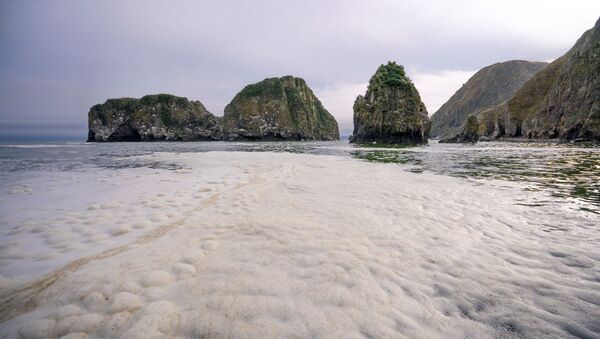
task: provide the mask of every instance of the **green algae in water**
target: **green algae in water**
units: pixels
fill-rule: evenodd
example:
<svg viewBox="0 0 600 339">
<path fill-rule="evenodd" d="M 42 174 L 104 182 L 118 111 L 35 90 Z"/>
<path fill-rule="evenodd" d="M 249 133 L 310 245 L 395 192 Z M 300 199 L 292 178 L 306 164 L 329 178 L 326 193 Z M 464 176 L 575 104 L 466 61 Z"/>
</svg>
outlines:
<svg viewBox="0 0 600 339">
<path fill-rule="evenodd" d="M 382 148 L 386 149 L 390 148 L 397 149 L 402 149 L 416 147 L 420 147 L 420 145 L 414 144 L 389 144 L 369 143 L 360 143 L 355 145 L 358 148 Z"/>
<path fill-rule="evenodd" d="M 578 145 L 545 143 L 517 143 L 492 142 L 478 144 L 472 147 L 448 144 L 434 144 L 428 148 L 416 147 L 409 150 L 395 149 L 383 149 L 388 145 L 374 144 L 361 145 L 364 149 L 359 149 L 351 153 L 354 157 L 372 162 L 406 165 L 411 165 L 406 170 L 419 173 L 426 170 L 435 173 L 465 178 L 502 180 L 526 183 L 525 191 L 548 191 L 551 196 L 562 199 L 573 198 L 587 202 L 595 206 L 600 206 L 600 148 L 587 145 L 583 148 Z M 600 213 L 597 209 L 582 206 L 581 210 L 596 213 Z M 408 148 L 403 145 L 399 148 Z M 379 148 L 371 150 L 367 148 Z"/>
</svg>

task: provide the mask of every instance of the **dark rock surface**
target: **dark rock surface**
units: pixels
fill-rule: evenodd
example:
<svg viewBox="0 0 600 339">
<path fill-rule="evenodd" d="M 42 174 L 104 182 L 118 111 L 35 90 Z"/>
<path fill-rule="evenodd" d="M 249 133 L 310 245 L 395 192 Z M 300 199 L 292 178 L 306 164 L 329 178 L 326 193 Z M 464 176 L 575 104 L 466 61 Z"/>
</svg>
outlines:
<svg viewBox="0 0 600 339">
<path fill-rule="evenodd" d="M 93 106 L 88 113 L 88 141 L 104 142 L 109 141 L 179 141 L 220 140 L 221 134 L 218 119 L 212 114 L 198 101 L 189 101 L 188 99 L 167 94 L 146 95 L 140 99 L 129 98 L 109 99 L 105 103 Z"/>
<path fill-rule="evenodd" d="M 476 143 L 479 138 L 479 132 L 478 134 L 479 126 L 478 121 L 475 115 L 469 115 L 466 120 L 460 128 L 458 132 L 454 135 L 448 138 L 440 140 L 439 143 Z"/>
<path fill-rule="evenodd" d="M 593 28 L 585 32 L 571 49 L 564 55 L 556 60 L 529 80 L 504 106 L 498 108 L 492 117 L 501 122 L 492 134 L 497 137 L 523 137 L 535 139 L 548 139 L 600 141 L 600 18 Z"/>
<path fill-rule="evenodd" d="M 504 103 L 478 113 L 480 135 L 486 139 L 506 138 L 551 139 L 559 139 L 565 141 L 600 141 L 600 18 L 593 28 L 585 32 L 567 53 L 536 74 L 519 89 L 511 99 Z"/>
<path fill-rule="evenodd" d="M 431 135 L 442 138 L 448 138 L 457 134 L 469 115 L 476 114 L 504 103 L 508 100 L 531 78 L 549 64 L 542 62 L 532 62 L 520 60 L 512 60 L 491 65 L 483 68 L 475 74 L 445 103 L 431 116 L 432 124 Z"/>
<path fill-rule="evenodd" d="M 269 78 L 255 84 L 249 85 L 239 92 L 225 109 L 223 134 L 224 140 L 339 140 L 339 134 L 338 125 L 335 119 L 323 106 L 303 79 L 289 76 L 278 78 Z"/>
<path fill-rule="evenodd" d="M 406 75 L 403 67 L 393 62 L 387 62 L 389 64 L 380 66 L 370 80 L 366 94 L 358 96 L 354 104 L 354 132 L 350 139 L 351 143 L 370 143 L 374 142 L 388 144 L 420 144 L 427 143 L 431 125 L 426 109 L 417 90 L 412 82 Z"/>
</svg>

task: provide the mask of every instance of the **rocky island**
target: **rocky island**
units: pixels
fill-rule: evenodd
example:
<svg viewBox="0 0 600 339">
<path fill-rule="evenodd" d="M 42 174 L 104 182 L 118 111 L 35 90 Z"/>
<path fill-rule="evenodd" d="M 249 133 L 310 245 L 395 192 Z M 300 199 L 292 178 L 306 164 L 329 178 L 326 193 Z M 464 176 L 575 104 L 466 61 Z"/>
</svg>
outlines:
<svg viewBox="0 0 600 339">
<path fill-rule="evenodd" d="M 548 64 L 543 62 L 532 62 L 520 60 L 511 60 L 490 65 L 483 68 L 476 73 L 445 103 L 431 116 L 432 124 L 431 136 L 449 140 L 455 137 L 470 115 L 476 115 L 485 110 L 490 109 L 506 102 L 533 76 Z"/>
<path fill-rule="evenodd" d="M 199 102 L 168 94 L 148 95 L 139 99 L 131 98 L 109 99 L 104 103 L 93 106 L 88 113 L 88 141 L 104 142 L 117 141 L 178 141 L 243 140 L 339 140 L 339 132 L 336 120 L 323 106 L 303 79 L 289 76 L 278 78 L 270 78 L 244 88 L 225 109 L 225 117 L 216 117 Z"/>
<path fill-rule="evenodd" d="M 412 144 L 422 144 L 427 143 L 431 125 L 426 109 L 417 90 L 411 80 L 406 76 L 403 66 L 398 65 L 394 62 L 388 62 L 388 64 L 380 66 L 370 80 L 366 94 L 358 96 L 354 104 L 354 132 L 350 139 L 351 143 Z"/>
<path fill-rule="evenodd" d="M 285 76 L 280 78 L 269 78 L 257 83 L 249 85 L 242 89 L 226 107 L 224 113 L 224 121 L 223 136 L 224 140 L 339 140 L 339 134 L 338 125 L 335 119 L 323 106 L 303 79 L 291 76 Z"/>
<path fill-rule="evenodd" d="M 221 135 L 218 119 L 212 114 L 198 101 L 190 101 L 185 98 L 167 94 L 146 95 L 140 99 L 131 98 L 109 99 L 104 103 L 93 106 L 88 113 L 88 141 L 104 142 L 111 141 L 181 141 L 204 140 L 219 140 Z"/>
</svg>

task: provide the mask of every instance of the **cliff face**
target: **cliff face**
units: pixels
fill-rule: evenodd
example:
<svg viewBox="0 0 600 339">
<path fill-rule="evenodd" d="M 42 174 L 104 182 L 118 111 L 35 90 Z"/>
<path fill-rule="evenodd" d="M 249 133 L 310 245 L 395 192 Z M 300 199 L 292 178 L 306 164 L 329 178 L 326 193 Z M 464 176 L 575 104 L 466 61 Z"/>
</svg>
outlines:
<svg viewBox="0 0 600 339">
<path fill-rule="evenodd" d="M 162 140 L 169 141 L 220 140 L 220 135 L 218 119 L 213 115 L 198 101 L 189 101 L 185 98 L 166 94 L 144 96 L 140 99 L 129 98 L 109 99 L 105 103 L 93 106 L 88 113 L 88 141 L 158 141 Z"/>
<path fill-rule="evenodd" d="M 323 106 L 303 79 L 290 76 L 280 78 L 269 78 L 258 83 L 246 86 L 242 91 L 238 93 L 224 111 L 224 128 L 223 132 L 225 140 L 339 140 L 338 126 L 336 120 Z"/>
<path fill-rule="evenodd" d="M 600 18 L 593 28 L 587 31 L 566 54 L 553 62 L 546 68 L 538 73 L 527 82 L 523 86 L 503 107 L 499 107 L 495 113 L 497 120 L 501 122 L 499 128 L 493 131 L 493 135 L 499 137 L 558 138 L 565 140 L 572 140 L 576 139 L 600 141 Z"/>
<path fill-rule="evenodd" d="M 448 138 L 440 140 L 440 143 L 476 143 L 479 138 L 479 124 L 477 118 L 473 115 L 469 115 L 466 120 L 460 128 L 458 132 L 454 135 Z"/>
<path fill-rule="evenodd" d="M 426 109 L 417 90 L 412 82 L 406 75 L 403 68 L 394 62 L 390 62 L 386 65 L 381 65 L 371 78 L 366 94 L 358 96 L 354 104 L 354 131 L 350 141 L 354 143 L 368 143 L 372 142 L 396 144 L 416 144 L 427 143 L 431 125 Z"/>
<path fill-rule="evenodd" d="M 443 105 L 432 116 L 432 135 L 447 138 L 456 134 L 459 128 L 466 120 L 468 116 L 492 108 L 509 100 L 526 82 L 547 65 L 547 63 L 539 62 L 531 62 L 519 60 L 514 60 L 495 64 L 483 68 L 474 75 Z"/>
</svg>

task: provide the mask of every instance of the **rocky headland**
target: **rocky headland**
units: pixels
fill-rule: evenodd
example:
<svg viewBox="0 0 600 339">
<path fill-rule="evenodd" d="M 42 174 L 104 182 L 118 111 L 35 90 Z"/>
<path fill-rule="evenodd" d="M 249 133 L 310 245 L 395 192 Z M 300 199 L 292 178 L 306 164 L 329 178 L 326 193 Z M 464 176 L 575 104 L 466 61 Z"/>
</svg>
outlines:
<svg viewBox="0 0 600 339">
<path fill-rule="evenodd" d="M 593 28 L 585 32 L 568 52 L 545 67 L 543 63 L 534 63 L 522 61 L 513 61 L 488 66 L 477 73 L 447 102 L 432 117 L 433 125 L 432 134 L 447 140 L 455 139 L 461 131 L 456 126 L 462 126 L 469 115 L 475 115 L 478 122 L 478 133 L 481 139 L 585 141 L 600 142 L 600 18 Z"/>
<path fill-rule="evenodd" d="M 431 136 L 446 139 L 455 137 L 464 123 L 470 115 L 476 115 L 481 112 L 504 103 L 508 100 L 532 77 L 548 64 L 543 62 L 532 62 L 520 60 L 512 60 L 491 65 L 483 68 L 476 73 L 445 103 L 431 116 L 432 124 Z"/>
<path fill-rule="evenodd" d="M 585 32 L 571 49 L 564 55 L 554 61 L 524 84 L 508 102 L 482 114 L 480 122 L 488 126 L 494 125 L 494 129 L 485 129 L 485 135 L 494 138 L 507 138 L 524 137 L 530 139 L 559 139 L 565 141 L 600 141 L 600 18 L 593 28 Z"/>
</svg>

